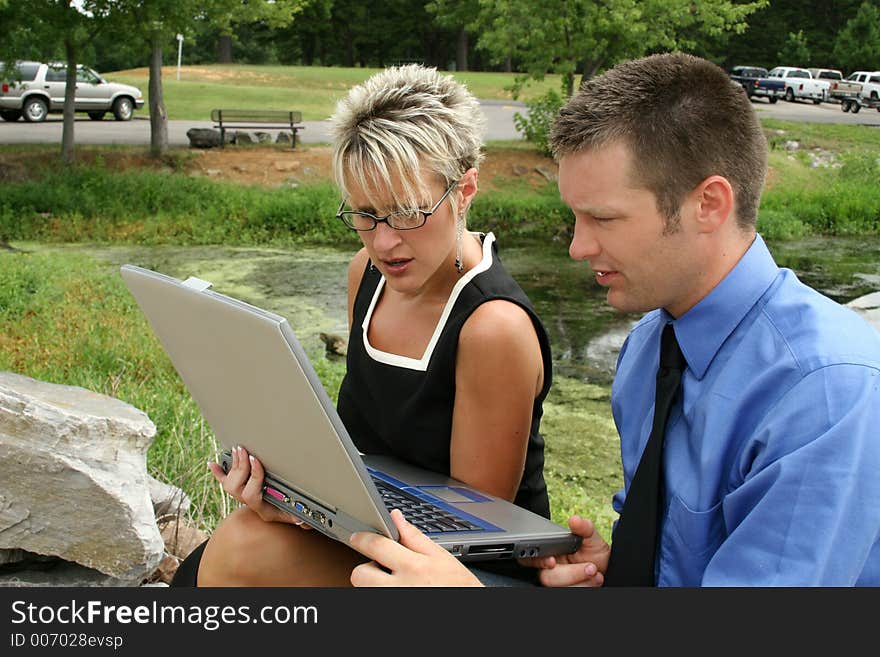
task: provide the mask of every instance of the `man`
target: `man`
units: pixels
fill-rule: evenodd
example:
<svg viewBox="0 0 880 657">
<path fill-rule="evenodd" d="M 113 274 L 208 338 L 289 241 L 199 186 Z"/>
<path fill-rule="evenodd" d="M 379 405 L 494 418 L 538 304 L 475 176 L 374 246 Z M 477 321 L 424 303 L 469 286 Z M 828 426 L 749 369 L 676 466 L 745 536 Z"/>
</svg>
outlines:
<svg viewBox="0 0 880 657">
<path fill-rule="evenodd" d="M 620 436 L 625 487 L 612 501 L 620 516 L 610 548 L 587 519 L 571 518 L 570 528 L 585 539 L 577 554 L 534 561 L 546 586 L 646 583 L 663 586 L 880 586 L 880 336 L 855 314 L 800 283 L 792 272 L 778 268 L 754 226 L 767 166 L 767 147 L 761 126 L 745 94 L 715 65 L 689 55 L 662 54 L 627 62 L 586 83 L 559 114 L 551 135 L 562 198 L 576 216 L 570 256 L 589 263 L 612 306 L 625 312 L 648 312 L 631 332 L 620 353 L 612 394 L 612 409 Z M 476 584 L 473 575 L 408 526 L 395 511 L 395 521 L 403 530 L 400 544 L 367 535 L 354 536 L 353 545 L 391 572 L 366 563 L 351 574 L 355 585 Z M 678 369 L 668 419 L 653 417 L 660 404 L 658 364 Z M 646 486 L 642 471 L 656 447 L 658 477 Z M 627 577 L 634 560 L 649 575 L 640 581 Z M 677 353 L 677 366 L 660 356 L 661 342 Z"/>
</svg>

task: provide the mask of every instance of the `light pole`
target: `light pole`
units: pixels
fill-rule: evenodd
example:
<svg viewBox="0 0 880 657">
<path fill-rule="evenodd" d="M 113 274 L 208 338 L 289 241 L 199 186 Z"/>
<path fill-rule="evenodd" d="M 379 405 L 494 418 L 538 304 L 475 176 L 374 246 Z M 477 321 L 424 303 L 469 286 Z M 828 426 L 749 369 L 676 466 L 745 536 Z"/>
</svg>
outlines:
<svg viewBox="0 0 880 657">
<path fill-rule="evenodd" d="M 178 48 L 177 71 L 177 80 L 180 81 L 180 73 L 182 54 L 182 43 L 184 38 L 182 34 L 178 33 L 176 37 L 178 41 Z"/>
</svg>

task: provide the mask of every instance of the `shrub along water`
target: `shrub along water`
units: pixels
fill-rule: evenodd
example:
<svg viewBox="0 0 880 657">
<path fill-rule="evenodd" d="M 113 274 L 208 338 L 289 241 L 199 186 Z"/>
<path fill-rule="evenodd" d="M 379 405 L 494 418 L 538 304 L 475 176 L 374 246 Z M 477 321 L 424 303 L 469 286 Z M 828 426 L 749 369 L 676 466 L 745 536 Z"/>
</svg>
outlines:
<svg viewBox="0 0 880 657">
<path fill-rule="evenodd" d="M 5 184 L 0 200 L 0 239 L 57 242 L 81 241 L 162 244 L 284 245 L 307 242 L 317 244 L 357 243 L 357 237 L 332 218 L 339 200 L 334 186 L 326 182 L 291 188 L 266 189 L 237 185 L 153 170 L 112 171 L 98 162 L 92 165 L 49 169 L 28 179 Z M 763 197 L 758 227 L 767 239 L 782 239 L 815 234 L 838 235 L 880 235 L 880 166 L 876 152 L 855 151 L 839 155 L 836 166 L 811 168 L 810 162 L 773 150 L 770 163 L 777 177 Z M 480 230 L 495 230 L 509 238 L 552 239 L 571 230 L 571 213 L 560 200 L 555 184 L 549 182 L 538 191 L 523 185 L 506 185 L 503 191 L 481 191 L 470 212 L 470 226 Z"/>
</svg>

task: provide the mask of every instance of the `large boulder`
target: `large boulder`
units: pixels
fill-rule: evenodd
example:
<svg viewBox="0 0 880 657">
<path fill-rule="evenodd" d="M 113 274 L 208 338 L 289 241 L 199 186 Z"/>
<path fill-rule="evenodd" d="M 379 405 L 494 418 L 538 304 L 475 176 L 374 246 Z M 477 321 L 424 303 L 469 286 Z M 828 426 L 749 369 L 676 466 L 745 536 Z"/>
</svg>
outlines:
<svg viewBox="0 0 880 657">
<path fill-rule="evenodd" d="M 122 401 L 78 387 L 50 384 L 8 372 L 0 373 L 0 550 L 8 550 L 6 561 L 18 561 L 21 555 L 44 555 L 80 565 L 67 567 L 97 584 L 136 585 L 155 570 L 163 557 L 164 544 L 155 519 L 145 455 L 156 433 L 155 426 L 145 413 Z M 184 501 L 172 498 L 171 506 Z M 21 579 L 14 572 L 11 579 Z"/>
</svg>

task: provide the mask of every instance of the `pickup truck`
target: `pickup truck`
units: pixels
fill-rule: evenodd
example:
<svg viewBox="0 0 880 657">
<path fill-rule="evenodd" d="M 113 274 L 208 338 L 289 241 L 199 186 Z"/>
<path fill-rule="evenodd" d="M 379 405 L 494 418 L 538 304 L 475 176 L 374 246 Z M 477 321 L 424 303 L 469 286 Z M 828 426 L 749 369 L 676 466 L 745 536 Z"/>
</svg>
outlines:
<svg viewBox="0 0 880 657">
<path fill-rule="evenodd" d="M 876 108 L 880 113 L 880 71 L 871 72 L 861 71 L 856 71 L 847 78 L 846 83 L 858 88 L 858 93 L 854 96 L 841 100 L 842 110 L 846 112 L 858 113 L 863 107 Z"/>
<path fill-rule="evenodd" d="M 861 91 L 859 95 L 861 99 L 880 100 L 880 71 L 856 71 L 846 78 L 848 81 L 861 84 Z"/>
<path fill-rule="evenodd" d="M 827 79 L 830 83 L 828 94 L 828 102 L 844 104 L 844 111 L 848 111 L 851 106 L 847 101 L 851 101 L 859 97 L 862 87 L 861 83 L 844 80 L 842 71 L 834 69 L 810 68 L 809 70 L 814 79 Z"/>
<path fill-rule="evenodd" d="M 767 69 L 753 66 L 734 66 L 729 73 L 730 79 L 740 84 L 750 100 L 756 97 L 766 97 L 770 103 L 775 103 L 785 94 L 785 85 L 783 81 L 769 78 Z"/>
<path fill-rule="evenodd" d="M 785 84 L 785 99 L 790 102 L 802 99 L 811 99 L 815 105 L 827 100 L 830 87 L 830 80 L 815 80 L 809 70 L 804 68 L 780 66 L 770 70 L 769 77 L 783 80 Z"/>
<path fill-rule="evenodd" d="M 62 112 L 64 107 L 67 66 L 59 63 L 24 62 L 19 62 L 7 72 L 4 65 L 0 62 L 0 118 L 6 121 L 16 121 L 23 116 L 27 122 L 44 122 L 50 112 Z M 144 105 L 143 93 L 136 87 L 107 81 L 92 69 L 78 65 L 74 106 L 75 112 L 86 112 L 91 120 L 101 120 L 107 112 L 112 112 L 117 121 L 131 120 L 134 109 L 141 109 Z"/>
</svg>

